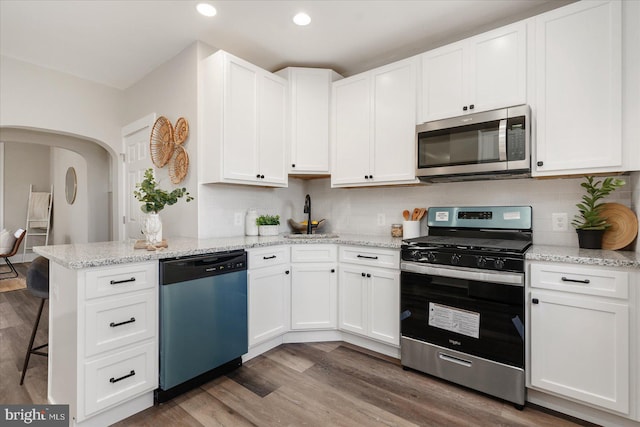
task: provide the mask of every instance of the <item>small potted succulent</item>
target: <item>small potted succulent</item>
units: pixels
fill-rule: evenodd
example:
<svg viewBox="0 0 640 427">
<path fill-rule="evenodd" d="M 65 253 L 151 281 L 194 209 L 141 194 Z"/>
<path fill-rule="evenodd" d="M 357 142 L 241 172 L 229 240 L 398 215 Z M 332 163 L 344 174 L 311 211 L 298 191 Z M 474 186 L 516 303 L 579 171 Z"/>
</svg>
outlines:
<svg viewBox="0 0 640 427">
<path fill-rule="evenodd" d="M 273 236 L 278 234 L 279 229 L 280 219 L 279 215 L 261 215 L 256 219 L 256 223 L 258 226 L 259 236 Z"/>
<path fill-rule="evenodd" d="M 572 223 L 578 234 L 579 244 L 579 248 L 598 249 L 602 248 L 602 237 L 607 228 L 612 225 L 607 222 L 607 218 L 603 217 L 600 212 L 604 204 L 601 200 L 617 189 L 625 184 L 624 180 L 611 177 L 596 181 L 593 176 L 585 176 L 585 182 L 580 183 L 587 193 L 582 196 L 582 202 L 577 204 L 580 214 L 576 215 Z"/>
</svg>

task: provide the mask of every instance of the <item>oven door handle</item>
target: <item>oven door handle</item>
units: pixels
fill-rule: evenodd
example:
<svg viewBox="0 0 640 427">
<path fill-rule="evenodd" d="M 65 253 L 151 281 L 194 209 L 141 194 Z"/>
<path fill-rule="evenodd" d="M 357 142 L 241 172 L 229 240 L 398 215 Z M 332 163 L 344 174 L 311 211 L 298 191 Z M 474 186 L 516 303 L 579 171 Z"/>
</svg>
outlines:
<svg viewBox="0 0 640 427">
<path fill-rule="evenodd" d="M 495 283 L 518 286 L 524 286 L 524 274 L 520 273 L 516 273 L 496 272 L 484 270 L 473 270 L 466 268 L 449 266 L 445 268 L 433 266 L 428 264 L 424 264 L 408 262 L 401 262 L 401 271 L 409 272 L 426 275 L 456 278 L 466 280 L 470 280 Z"/>
<path fill-rule="evenodd" d="M 467 360 L 452 356 L 439 352 L 438 354 L 439 358 L 445 361 L 453 363 L 469 368 L 472 366 L 472 362 Z"/>
</svg>

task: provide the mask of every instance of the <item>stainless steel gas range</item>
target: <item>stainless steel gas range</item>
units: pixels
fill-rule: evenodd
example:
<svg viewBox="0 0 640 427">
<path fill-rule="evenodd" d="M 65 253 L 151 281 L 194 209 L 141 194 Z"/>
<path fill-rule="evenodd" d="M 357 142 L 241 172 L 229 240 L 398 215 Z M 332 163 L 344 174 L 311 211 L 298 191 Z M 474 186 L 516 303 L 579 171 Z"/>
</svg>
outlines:
<svg viewBox="0 0 640 427">
<path fill-rule="evenodd" d="M 401 362 L 404 367 L 424 372 L 514 403 L 518 408 L 525 404 L 524 342 L 524 289 L 525 279 L 524 256 L 532 241 L 532 208 L 527 206 L 494 206 L 490 207 L 432 207 L 428 212 L 429 235 L 405 240 L 401 252 Z"/>
</svg>

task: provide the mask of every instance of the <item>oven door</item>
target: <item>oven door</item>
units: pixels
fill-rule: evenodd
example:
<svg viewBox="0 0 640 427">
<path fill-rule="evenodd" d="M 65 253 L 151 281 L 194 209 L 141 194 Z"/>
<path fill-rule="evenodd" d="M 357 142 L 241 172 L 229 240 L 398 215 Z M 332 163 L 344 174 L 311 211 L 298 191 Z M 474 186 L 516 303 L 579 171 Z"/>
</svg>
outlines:
<svg viewBox="0 0 640 427">
<path fill-rule="evenodd" d="M 524 275 L 520 273 L 510 273 L 490 272 L 454 267 L 435 267 L 425 264 L 407 263 L 403 262 L 401 276 L 401 336 L 425 342 L 512 366 L 524 368 Z"/>
</svg>

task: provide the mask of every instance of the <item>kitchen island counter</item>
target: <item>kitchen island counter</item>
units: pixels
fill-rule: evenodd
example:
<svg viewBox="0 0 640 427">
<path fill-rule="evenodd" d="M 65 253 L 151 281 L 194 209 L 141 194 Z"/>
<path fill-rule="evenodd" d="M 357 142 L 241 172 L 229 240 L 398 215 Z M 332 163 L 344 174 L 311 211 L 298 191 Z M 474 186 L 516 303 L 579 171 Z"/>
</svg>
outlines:
<svg viewBox="0 0 640 427">
<path fill-rule="evenodd" d="M 531 261 L 541 261 L 560 262 L 574 264 L 602 266 L 640 269 L 640 253 L 631 251 L 623 251 L 584 249 L 574 247 L 539 245 L 533 245 L 527 252 L 525 258 Z"/>
<path fill-rule="evenodd" d="M 72 244 L 34 247 L 34 252 L 48 259 L 69 269 L 79 269 L 131 263 L 153 260 L 204 254 L 224 251 L 290 244 L 321 244 L 325 243 L 399 249 L 402 242 L 402 238 L 393 238 L 389 236 L 348 234 L 340 234 L 336 237 L 322 238 L 288 238 L 284 235 L 272 236 L 244 236 L 203 239 L 198 239 L 179 237 L 167 237 L 168 248 L 151 251 L 144 249 L 134 249 L 135 240 L 117 241 L 80 244 Z"/>
</svg>

